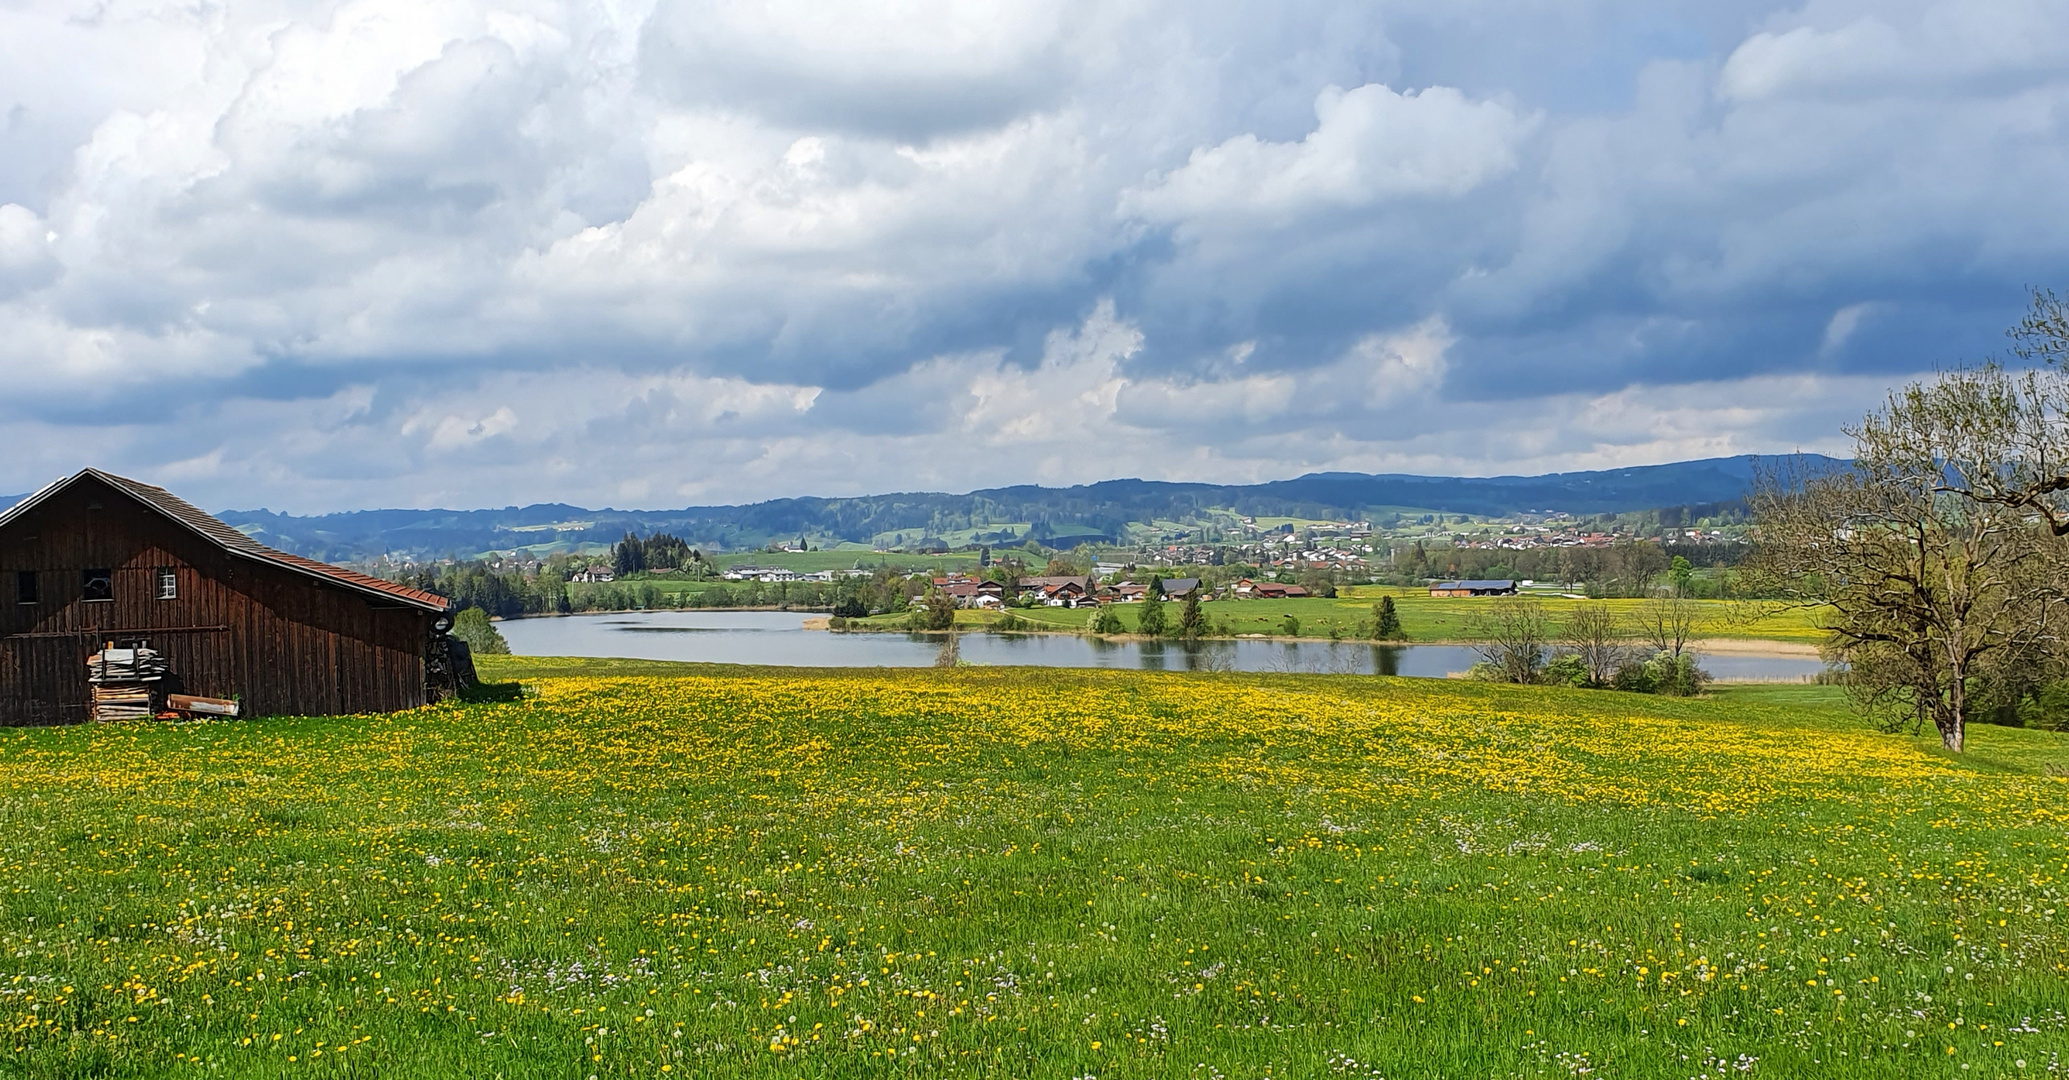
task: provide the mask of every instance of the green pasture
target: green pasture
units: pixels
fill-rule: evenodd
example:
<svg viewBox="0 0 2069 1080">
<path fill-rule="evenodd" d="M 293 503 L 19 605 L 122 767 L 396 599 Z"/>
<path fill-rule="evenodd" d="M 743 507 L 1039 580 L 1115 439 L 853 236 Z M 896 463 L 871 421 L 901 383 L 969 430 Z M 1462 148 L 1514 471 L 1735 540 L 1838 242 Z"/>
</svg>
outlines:
<svg viewBox="0 0 2069 1080">
<path fill-rule="evenodd" d="M 1698 700 L 1371 677 L 978 669 L 847 672 L 483 656 L 484 674 L 524 685 L 522 699 L 374 716 L 0 730 L 0 1075 L 28 1077 L 1070 1077 L 1128 1078 L 1401 1077 L 2012 1077 L 2056 1075 L 2069 1048 L 2064 736 L 1980 728 L 1966 757 L 1862 729 L 1825 687 L 1743 687 Z"/>
<path fill-rule="evenodd" d="M 1699 637 L 1751 639 L 1815 644 L 1826 637 L 1818 622 L 1820 611 L 1754 602 L 1711 600 L 1690 600 L 1699 614 Z M 1359 605 L 1368 612 L 1383 594 L 1393 596 L 1406 628 L 1414 640 L 1455 640 L 1467 637 L 1466 628 L 1474 613 L 1495 602 L 1496 598 L 1430 597 L 1427 590 L 1377 586 L 1343 588 L 1339 603 Z M 1553 596 L 1537 597 L 1555 619 L 1580 603 L 1602 603 L 1624 618 L 1633 617 L 1647 601 L 1635 599 L 1580 601 Z"/>
<path fill-rule="evenodd" d="M 1431 598 L 1426 591 L 1370 586 L 1346 588 L 1338 599 L 1222 600 L 1204 602 L 1203 610 L 1212 625 L 1231 634 L 1287 635 L 1287 615 L 1298 621 L 1298 637 L 1325 638 L 1335 635 L 1351 639 L 1370 632 L 1373 608 L 1381 595 L 1393 595 L 1408 642 L 1469 641 L 1472 616 L 1496 601 L 1492 598 Z M 1814 644 L 1824 637 L 1815 622 L 1815 612 L 1800 610 L 1770 610 L 1728 601 L 1692 601 L 1702 615 L 1697 636 Z M 1092 609 L 1016 608 L 1010 614 L 1039 628 L 1082 631 L 1092 618 Z M 979 631 L 1002 618 L 989 611 L 961 611 L 957 617 L 958 626 Z M 1142 604 L 1120 604 L 1113 607 L 1130 634 L 1139 626 Z M 896 614 L 855 621 L 863 627 L 903 628 L 907 616 Z M 1541 599 L 1555 619 L 1580 602 L 1551 597 Z M 1636 600 L 1601 600 L 1627 619 L 1644 603 Z M 1179 605 L 1167 604 L 1167 623 L 1175 626 Z"/>
</svg>

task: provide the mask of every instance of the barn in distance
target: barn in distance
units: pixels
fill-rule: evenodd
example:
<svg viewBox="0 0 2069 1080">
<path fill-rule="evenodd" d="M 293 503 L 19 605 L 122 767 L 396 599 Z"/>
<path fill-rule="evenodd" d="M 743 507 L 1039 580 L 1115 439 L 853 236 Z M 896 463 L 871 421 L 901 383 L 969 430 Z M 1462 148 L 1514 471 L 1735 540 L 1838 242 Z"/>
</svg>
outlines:
<svg viewBox="0 0 2069 1080">
<path fill-rule="evenodd" d="M 0 515 L 0 725 L 82 722 L 93 715 L 88 660 L 105 646 L 149 648 L 162 658 L 172 688 L 182 694 L 236 700 L 242 715 L 328 715 L 393 711 L 420 706 L 456 692 L 455 663 L 472 676 L 463 647 L 448 639 L 453 604 L 441 596 L 270 549 L 158 487 L 87 468 L 38 492 Z"/>
</svg>

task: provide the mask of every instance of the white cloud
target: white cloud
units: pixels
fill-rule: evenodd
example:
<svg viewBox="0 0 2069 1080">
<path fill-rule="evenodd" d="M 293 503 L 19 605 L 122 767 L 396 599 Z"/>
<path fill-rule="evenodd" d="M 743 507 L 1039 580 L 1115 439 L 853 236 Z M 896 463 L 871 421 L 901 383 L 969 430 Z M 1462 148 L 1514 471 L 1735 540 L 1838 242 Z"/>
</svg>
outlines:
<svg viewBox="0 0 2069 1080">
<path fill-rule="evenodd" d="M 973 374 L 966 391 L 971 403 L 962 412 L 960 428 L 968 435 L 993 447 L 1034 445 L 1055 447 L 1059 442 L 1095 439 L 1107 428 L 1126 380 L 1118 373 L 1122 362 L 1142 347 L 1140 331 L 1117 320 L 1111 300 L 1107 300 L 1076 330 L 1050 333 L 1040 365 L 1029 371 L 1002 364 Z"/>
<path fill-rule="evenodd" d="M 1802 25 L 1781 33 L 1759 33 L 1740 46 L 1727 61 L 1719 81 L 1728 99 L 1753 100 L 1793 91 L 1839 88 L 1857 85 L 1865 79 L 1880 80 L 1895 71 L 1906 58 L 1904 45 L 1894 27 L 1871 15 L 1830 31 Z"/>
<path fill-rule="evenodd" d="M 1024 369 L 991 354 L 936 357 L 892 381 L 892 392 L 771 386 L 678 373 L 633 378 L 601 369 L 493 375 L 470 387 L 395 402 L 361 386 L 315 402 L 227 402 L 167 460 L 162 439 L 149 423 L 102 424 L 91 429 L 100 450 L 91 461 L 171 484 L 207 505 L 319 512 L 346 505 L 474 506 L 537 501 L 656 506 L 752 500 L 788 490 L 836 495 L 901 490 L 960 490 L 1011 483 L 1073 484 L 1126 475 L 1248 483 L 1324 469 L 1477 474 L 1603 468 L 1693 457 L 1795 449 L 1838 450 L 1837 428 L 1883 393 L 1882 379 L 1781 376 L 1492 402 L 1439 403 L 1433 395 L 1443 371 L 1444 328 L 1422 324 L 1360 344 L 1320 371 L 1193 380 L 1127 379 L 1118 369 L 1140 338 L 1102 304 L 1076 327 L 1050 335 L 1040 363 Z M 39 449 L 20 464 L 38 482 L 77 465 L 51 449 L 56 428 L 32 422 L 6 425 L 0 432 Z M 927 422 L 873 430 L 886 409 L 927 415 Z M 1191 436 L 1204 425 L 1219 433 L 1210 445 Z"/>
<path fill-rule="evenodd" d="M 38 214 L 18 204 L 0 204 L 0 298 L 24 288 L 46 283 L 56 265 L 50 250 L 50 234 L 44 221 Z"/>
<path fill-rule="evenodd" d="M 1685 12 L 1610 0 L 1544 7 L 1348 3 L 753 3 L 731 0 L 470 0 L 431 6 L 383 0 L 217 6 L 113 0 L 90 13 L 43 1 L 0 7 L 0 434 L 25 451 L 0 463 L 0 491 L 24 489 L 86 460 L 179 479 L 222 500 L 332 505 L 616 498 L 661 501 L 1139 475 L 1243 480 L 1319 468 L 1510 469 L 1816 443 L 1839 419 L 1803 394 L 1859 405 L 1861 386 L 1991 349 L 2027 284 L 2051 284 L 2069 250 L 2069 8 L 2020 0 L 1751 0 Z"/>
<path fill-rule="evenodd" d="M 1403 196 L 1458 196 L 1517 165 L 1517 144 L 1531 125 L 1498 102 L 1472 101 L 1456 89 L 1440 86 L 1406 94 L 1375 83 L 1346 91 L 1331 85 L 1315 101 L 1316 128 L 1298 143 L 1268 142 L 1247 133 L 1192 152 L 1186 163 L 1141 192 L 1124 196 L 1124 205 L 1156 220 L 1175 221 L 1236 215 L 1282 219 L 1321 207 L 1356 207 Z"/>
<path fill-rule="evenodd" d="M 1747 101 L 1790 95 L 1861 95 L 1918 90 L 1981 78 L 1996 80 L 2042 73 L 2058 74 L 2069 58 L 2069 12 L 2056 4 L 2024 2 L 1947 3 L 1910 1 L 1891 4 L 1823 1 L 1777 18 L 1780 27 L 1752 35 L 1732 51 L 1720 74 L 1720 88 L 1727 98 Z"/>
</svg>

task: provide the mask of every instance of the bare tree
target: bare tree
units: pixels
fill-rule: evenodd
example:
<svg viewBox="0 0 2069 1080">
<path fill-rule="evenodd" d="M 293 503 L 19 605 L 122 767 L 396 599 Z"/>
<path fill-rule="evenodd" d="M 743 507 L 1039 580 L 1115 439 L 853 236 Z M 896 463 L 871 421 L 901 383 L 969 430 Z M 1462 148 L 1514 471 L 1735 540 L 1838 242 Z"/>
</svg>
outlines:
<svg viewBox="0 0 2069 1080">
<path fill-rule="evenodd" d="M 1561 626 L 1559 638 L 1566 651 L 1579 658 L 1587 674 L 1588 686 L 1599 687 L 1610 685 L 1618 668 L 1629 659 L 1629 632 L 1607 603 L 1591 602 L 1577 605 Z"/>
<path fill-rule="evenodd" d="M 2040 516 L 2029 502 L 1991 496 L 2001 478 L 2026 475 L 2032 467 L 2019 426 L 2033 404 L 2018 381 L 1993 367 L 1954 373 L 1895 393 L 1852 431 L 1856 455 L 1849 465 L 1817 474 L 1790 468 L 1763 473 L 1752 496 L 1760 535 L 1753 567 L 1771 588 L 1799 603 L 1829 603 L 1834 611 L 1827 654 L 1850 665 L 1857 703 L 1895 727 L 1931 721 L 1950 750 L 1963 748 L 1972 681 L 1993 654 L 2022 648 L 2050 634 L 2062 602 L 2059 566 Z"/>
<path fill-rule="evenodd" d="M 1501 681 L 1516 683 L 1533 683 L 1537 681 L 1553 636 L 1553 623 L 1541 602 L 1525 597 L 1504 597 L 1491 602 L 1467 621 L 1466 630 L 1476 641 L 1471 648 L 1499 673 Z"/>
<path fill-rule="evenodd" d="M 1705 625 L 1698 605 L 1678 595 L 1650 599 L 1639 605 L 1633 616 L 1639 638 L 1650 646 L 1655 653 L 1666 652 L 1678 659 Z"/>
<path fill-rule="evenodd" d="M 1905 402 L 1945 440 L 1946 473 L 1938 488 L 1973 501 L 2009 508 L 2036 518 L 2052 537 L 2069 536 L 2069 369 L 2069 308 L 2051 292 L 2035 292 L 2030 312 L 2011 332 L 2019 357 L 2044 362 L 2045 367 L 2014 373 L 1992 364 L 1945 374 L 1928 394 L 1913 386 Z"/>
</svg>

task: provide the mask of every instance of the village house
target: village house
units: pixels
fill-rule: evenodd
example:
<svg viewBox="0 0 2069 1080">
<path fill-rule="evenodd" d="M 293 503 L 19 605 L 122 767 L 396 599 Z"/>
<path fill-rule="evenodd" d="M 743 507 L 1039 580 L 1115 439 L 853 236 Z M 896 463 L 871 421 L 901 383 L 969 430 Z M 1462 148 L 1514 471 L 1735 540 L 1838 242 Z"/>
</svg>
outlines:
<svg viewBox="0 0 2069 1080">
<path fill-rule="evenodd" d="M 606 583 L 614 581 L 614 571 L 608 566 L 599 564 L 585 567 L 570 575 L 570 582 L 595 583 Z"/>
<path fill-rule="evenodd" d="M 1310 595 L 1309 590 L 1297 585 L 1289 585 L 1272 582 L 1258 582 L 1246 578 L 1240 580 L 1229 588 L 1229 594 L 1238 599 L 1274 599 L 1303 598 Z"/>
<path fill-rule="evenodd" d="M 137 676 L 138 715 L 152 715 L 177 697 L 213 699 L 243 715 L 332 715 L 407 710 L 450 695 L 472 668 L 449 637 L 454 605 L 445 597 L 271 549 L 161 489 L 89 468 L 45 488 L 0 515 L 0 587 L 13 595 L 0 595 L 0 724 L 78 723 L 93 716 L 112 658 Z M 101 667 L 89 672 L 89 657 L 101 657 Z"/>
<path fill-rule="evenodd" d="M 1091 578 L 1082 576 L 1058 577 L 1036 577 L 1022 578 L 1020 585 L 1022 594 L 1032 592 L 1042 605 L 1072 608 L 1097 604 L 1097 587 Z"/>
<path fill-rule="evenodd" d="M 1081 589 L 1090 588 L 1093 584 L 1092 579 L 1086 576 L 1027 576 L 1019 579 L 1019 586 L 1024 589 L 1031 588 L 1037 589 L 1057 584 L 1076 583 Z"/>
<path fill-rule="evenodd" d="M 1005 587 L 996 581 L 983 581 L 967 578 L 936 579 L 936 590 L 952 598 L 959 608 L 996 609 L 1003 606 Z"/>
<path fill-rule="evenodd" d="M 779 567 L 769 567 L 744 564 L 728 568 L 721 576 L 724 580 L 737 581 L 758 581 L 768 583 L 780 583 L 798 580 L 800 576 L 794 571 Z"/>
<path fill-rule="evenodd" d="M 1183 601 L 1201 589 L 1201 581 L 1197 578 L 1174 578 L 1163 580 L 1160 584 L 1163 597 L 1168 600 Z"/>
</svg>

